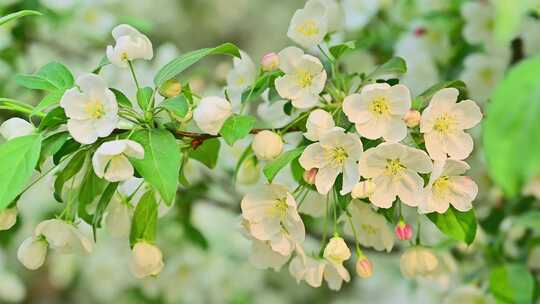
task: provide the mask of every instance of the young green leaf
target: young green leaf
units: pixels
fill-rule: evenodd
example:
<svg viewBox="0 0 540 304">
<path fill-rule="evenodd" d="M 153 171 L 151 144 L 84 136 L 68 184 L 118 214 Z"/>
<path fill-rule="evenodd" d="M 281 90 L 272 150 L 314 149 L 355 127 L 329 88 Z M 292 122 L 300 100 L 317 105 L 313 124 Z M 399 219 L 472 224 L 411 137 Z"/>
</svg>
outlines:
<svg viewBox="0 0 540 304">
<path fill-rule="evenodd" d="M 140 143 L 144 148 L 145 154 L 143 160 L 135 159 L 130 159 L 136 169 L 146 181 L 156 188 L 167 205 L 171 205 L 175 199 L 178 181 L 178 173 L 180 168 L 181 158 L 180 150 L 175 138 L 170 132 L 161 129 L 140 130 L 133 133 L 130 139 Z"/>
<path fill-rule="evenodd" d="M 93 70 L 92 71 L 93 74 L 98 74 L 100 73 L 102 68 L 110 64 L 110 61 L 109 61 L 107 56 L 106 55 L 102 57 L 102 58 L 95 69 Z"/>
<path fill-rule="evenodd" d="M 497 87 L 487 108 L 487 113 L 483 128 L 483 139 L 485 156 L 488 164 L 488 170 L 495 183 L 509 196 L 519 195 L 521 186 L 530 178 L 540 173 L 540 125 L 537 120 L 540 115 L 540 74 L 540 55 L 530 59 L 525 60 L 511 69 L 505 78 Z"/>
<path fill-rule="evenodd" d="M 162 85 L 166 81 L 175 77 L 182 72 L 203 58 L 209 55 L 219 54 L 232 55 L 230 56 L 240 57 L 240 53 L 238 47 L 233 44 L 229 43 L 225 43 L 213 48 L 206 48 L 193 51 L 185 54 L 173 60 L 161 68 L 156 75 L 154 79 L 154 84 L 158 87 Z"/>
<path fill-rule="evenodd" d="M 98 227 L 100 227 L 103 215 L 112 198 L 118 187 L 119 183 L 115 182 L 116 183 L 109 183 L 103 192 L 97 204 L 95 212 L 93 217 L 92 224 L 94 239 L 96 239 L 96 231 Z M 89 170 L 93 171 L 92 169 Z M 92 189 L 95 190 L 97 189 Z"/>
<path fill-rule="evenodd" d="M 356 42 L 354 41 L 350 41 L 330 47 L 329 50 L 330 54 L 337 60 L 338 59 L 344 54 L 348 51 L 354 50 L 356 47 Z"/>
<path fill-rule="evenodd" d="M 37 73 L 37 75 L 42 77 L 51 83 L 56 87 L 60 89 L 68 89 L 74 87 L 74 78 L 72 74 L 68 68 L 62 64 L 57 62 L 51 62 L 42 67 Z"/>
<path fill-rule="evenodd" d="M 143 240 L 151 242 L 155 240 L 157 221 L 158 209 L 158 205 L 156 202 L 155 195 L 153 190 L 149 190 L 140 199 L 135 209 L 130 234 L 130 246 L 133 247 L 139 240 Z"/>
<path fill-rule="evenodd" d="M 430 100 L 436 92 L 442 89 L 451 87 L 459 90 L 461 95 L 466 95 L 467 91 L 466 85 L 463 81 L 457 80 L 453 80 L 449 81 L 441 82 L 432 86 L 426 90 L 414 99 L 412 107 L 417 110 L 421 110 L 427 106 Z"/>
<path fill-rule="evenodd" d="M 265 91 L 269 88 L 274 87 L 274 82 L 277 77 L 284 73 L 277 71 L 276 72 L 263 74 L 253 85 L 249 87 L 242 93 L 241 98 L 241 102 L 244 103 L 252 101 L 258 98 Z"/>
<path fill-rule="evenodd" d="M 205 140 L 202 144 L 195 149 L 189 152 L 189 157 L 198 160 L 212 170 L 216 166 L 218 158 L 220 146 L 221 145 L 220 141 L 216 138 Z"/>
<path fill-rule="evenodd" d="M 64 169 L 57 174 L 54 184 L 54 198 L 59 202 L 63 202 L 62 196 L 62 192 L 65 182 L 74 177 L 82 168 L 86 160 L 87 156 L 87 150 L 81 150 L 71 158 L 67 165 L 64 168 Z"/>
<path fill-rule="evenodd" d="M 406 73 L 407 69 L 405 60 L 399 57 L 394 57 L 389 60 L 378 67 L 371 73 L 367 77 L 367 79 L 377 79 L 377 77 L 389 75 L 398 76 Z"/>
<path fill-rule="evenodd" d="M 237 115 L 233 115 L 226 120 L 223 125 L 219 132 L 227 143 L 231 146 L 237 141 L 245 137 L 249 134 L 253 127 L 255 123 L 256 119 L 250 116 Z"/>
<path fill-rule="evenodd" d="M 132 104 L 128 97 L 122 92 L 118 90 L 113 88 L 109 88 L 114 94 L 118 103 L 120 107 L 128 108 L 132 108 L 133 105 Z"/>
<path fill-rule="evenodd" d="M 38 171 L 41 166 L 46 160 L 49 156 L 50 157 L 60 150 L 60 149 L 69 138 L 70 136 L 66 130 L 65 132 L 61 132 L 53 134 L 54 135 L 49 136 L 43 140 L 42 145 L 41 151 L 37 167 Z"/>
<path fill-rule="evenodd" d="M 150 103 L 152 98 L 153 92 L 152 88 L 148 87 L 138 89 L 136 94 L 137 100 L 140 107 L 140 108 L 144 110 L 147 109 Z"/>
<path fill-rule="evenodd" d="M 8 22 L 18 19 L 22 17 L 28 16 L 35 15 L 39 16 L 42 15 L 40 12 L 32 10 L 22 10 L 17 12 L 9 14 L 0 18 L 0 26 Z"/>
<path fill-rule="evenodd" d="M 504 265 L 497 266 L 490 272 L 490 290 L 497 300 L 497 303 L 502 303 L 525 304 L 533 303 L 534 289 L 534 278 L 524 265 L 516 264 L 502 264 Z"/>
<path fill-rule="evenodd" d="M 265 175 L 270 183 L 272 182 L 274 178 L 280 170 L 295 159 L 299 157 L 302 153 L 306 147 L 299 147 L 292 150 L 283 153 L 276 159 L 266 164 L 263 170 L 264 175 Z"/>
<path fill-rule="evenodd" d="M 41 135 L 35 134 L 12 139 L 0 145 L 0 175 L 0 211 L 5 208 L 18 196 L 31 177 L 40 155 L 41 145 L 42 140 Z"/>
<path fill-rule="evenodd" d="M 457 211 L 452 205 L 444 214 L 434 213 L 427 214 L 427 216 L 439 229 L 443 233 L 453 239 L 464 242 L 470 245 L 475 239 L 477 227 L 477 221 L 475 215 L 474 210 L 463 212 Z"/>
<path fill-rule="evenodd" d="M 40 112 L 54 105 L 60 104 L 59 103 L 62 97 L 65 92 L 65 90 L 57 90 L 47 94 L 41 101 L 37 104 L 32 113 L 34 113 L 31 115 L 36 115 Z"/>
<path fill-rule="evenodd" d="M 66 156 L 71 154 L 78 150 L 80 147 L 82 145 L 73 139 L 71 138 L 67 140 L 57 152 L 53 154 L 53 164 L 58 165 L 62 159 Z"/>
<path fill-rule="evenodd" d="M 41 121 L 39 125 L 39 130 L 53 129 L 58 126 L 67 122 L 67 117 L 63 108 L 59 107 L 57 107 L 46 114 L 46 115 Z"/>
<path fill-rule="evenodd" d="M 185 117 L 189 110 L 189 106 L 187 101 L 185 97 L 182 95 L 178 95 L 178 96 L 166 99 L 160 104 L 158 105 L 163 108 L 164 108 L 173 114 L 179 117 Z"/>
</svg>

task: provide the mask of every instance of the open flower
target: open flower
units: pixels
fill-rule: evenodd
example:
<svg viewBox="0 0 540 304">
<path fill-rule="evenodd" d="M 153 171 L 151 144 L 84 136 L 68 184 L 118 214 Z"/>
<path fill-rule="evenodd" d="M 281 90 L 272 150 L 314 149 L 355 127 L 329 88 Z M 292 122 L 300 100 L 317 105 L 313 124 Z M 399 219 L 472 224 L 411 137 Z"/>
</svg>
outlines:
<svg viewBox="0 0 540 304">
<path fill-rule="evenodd" d="M 229 90 L 231 95 L 235 96 L 234 100 L 239 99 L 243 91 L 253 84 L 255 82 L 257 75 L 257 71 L 256 67 L 251 58 L 246 52 L 240 51 L 241 58 L 233 58 L 233 68 L 228 72 L 227 77 L 227 86 Z"/>
<path fill-rule="evenodd" d="M 353 200 L 348 206 L 347 208 L 352 218 L 352 223 L 355 229 L 352 229 L 349 221 L 345 219 L 341 219 L 344 223 L 344 231 L 347 235 L 354 236 L 353 231 L 356 231 L 359 243 L 363 246 L 367 247 L 371 247 L 379 251 L 385 250 L 389 252 L 393 249 L 394 241 L 392 230 L 388 226 L 387 222 L 383 215 L 381 215 L 373 211 L 369 205 L 358 200 Z"/>
<path fill-rule="evenodd" d="M 232 114 L 232 106 L 229 101 L 220 97 L 212 96 L 202 98 L 198 105 L 193 112 L 193 118 L 198 127 L 205 132 L 212 135 L 217 135 L 224 123 Z"/>
<path fill-rule="evenodd" d="M 17 208 L 15 207 L 11 207 L 13 208 L 8 208 L 1 211 L 0 212 L 0 231 L 4 230 L 8 230 L 15 225 L 17 217 Z"/>
<path fill-rule="evenodd" d="M 13 117 L 3 122 L 0 126 L 0 135 L 6 139 L 4 140 L 9 140 L 18 137 L 29 135 L 33 133 L 35 128 L 32 124 L 25 120 L 17 117 Z"/>
<path fill-rule="evenodd" d="M 134 169 L 128 158 L 129 157 L 139 159 L 144 159 L 144 148 L 138 143 L 133 140 L 123 140 L 116 140 L 103 143 L 95 152 L 92 158 L 92 162 L 95 174 L 99 177 L 112 182 L 124 181 L 132 177 L 134 173 Z"/>
<path fill-rule="evenodd" d="M 400 259 L 400 268 L 403 275 L 408 278 L 412 278 L 418 276 L 427 276 L 433 274 L 436 270 L 439 264 L 438 260 L 434 253 L 430 249 L 423 247 L 419 246 L 415 246 L 407 249 L 402 255 Z"/>
<path fill-rule="evenodd" d="M 357 162 L 362 154 L 363 148 L 362 144 L 357 135 L 349 133 L 345 133 L 342 129 L 335 129 L 324 134 L 320 139 L 320 141 L 312 144 L 307 147 L 299 158 L 300 165 L 306 170 L 314 168 L 318 169 L 315 180 L 315 184 L 318 192 L 322 194 L 327 194 L 332 187 L 338 175 L 343 172 L 343 181 L 341 194 L 345 194 L 350 192 L 359 180 L 359 176 L 357 168 Z"/>
<path fill-rule="evenodd" d="M 491 45 L 493 41 L 493 37 L 495 21 L 495 11 L 492 5 L 487 1 L 471 1 L 463 3 L 461 10 L 461 14 L 465 22 L 463 29 L 463 36 L 468 43 L 473 44 Z"/>
<path fill-rule="evenodd" d="M 268 241 L 260 241 L 256 239 L 252 239 L 251 250 L 249 258 L 250 263 L 259 269 L 266 269 L 271 268 L 277 271 L 290 259 L 290 255 L 282 255 L 281 253 L 274 251 L 270 245 Z"/>
<path fill-rule="evenodd" d="M 469 211 L 472 207 L 472 202 L 475 198 L 478 192 L 478 187 L 474 181 L 469 177 L 460 175 L 465 173 L 471 167 L 463 161 L 448 159 L 449 160 L 435 161 L 433 170 L 428 184 L 424 191 L 424 196 L 419 205 L 419 213 L 428 213 L 432 212 L 445 213 L 451 204 L 459 211 Z"/>
<path fill-rule="evenodd" d="M 473 149 L 473 141 L 471 136 L 463 131 L 471 128 L 478 124 L 482 118 L 481 110 L 474 101 L 467 100 L 457 103 L 459 92 L 456 88 L 446 88 L 435 93 L 429 105 L 423 112 L 420 125 L 420 130 L 424 135 L 426 148 L 432 159 L 437 160 L 445 159 L 448 155 L 452 158 L 461 160 L 467 158 Z"/>
<path fill-rule="evenodd" d="M 305 7 L 296 11 L 291 20 L 287 34 L 287 36 L 300 45 L 305 48 L 309 48 L 321 43 L 328 30 L 327 10 L 324 4 L 317 0 L 311 0 L 306 2 Z"/>
<path fill-rule="evenodd" d="M 372 180 L 369 179 L 361 181 L 355 185 L 351 192 L 352 199 L 353 198 L 358 199 L 367 198 L 375 192 L 376 186 L 373 182 Z"/>
<path fill-rule="evenodd" d="M 406 204 L 413 207 L 418 206 L 421 196 L 424 183 L 422 177 L 417 173 L 429 173 L 432 169 L 432 163 L 428 155 L 423 151 L 397 143 L 383 143 L 376 147 L 365 151 L 359 162 L 359 170 L 361 175 L 367 178 L 371 178 L 375 184 L 376 188 L 372 195 L 369 196 L 370 201 L 376 206 L 382 208 L 390 208 L 395 200 L 397 195 Z"/>
<path fill-rule="evenodd" d="M 405 138 L 407 131 L 407 127 L 403 119 L 410 108 L 411 104 L 411 97 L 408 88 L 403 85 L 398 85 L 392 86 L 385 84 L 375 84 L 369 85 L 363 88 L 361 94 L 353 94 L 345 98 L 343 105 L 343 110 L 350 121 L 356 124 L 356 128 L 359 134 L 370 139 L 377 139 L 381 137 L 386 141 L 393 142 L 398 142 Z"/>
<path fill-rule="evenodd" d="M 116 127 L 118 122 L 118 107 L 115 95 L 113 93 L 102 78 L 94 74 L 86 74 L 77 78 L 76 83 L 78 87 L 67 90 L 61 98 L 60 105 L 65 111 L 68 118 L 67 127 L 69 132 L 75 140 L 83 144 L 90 144 L 95 142 L 98 137 L 105 137 L 111 134 Z"/>
<path fill-rule="evenodd" d="M 76 253 L 83 253 L 87 254 L 92 251 L 93 241 L 85 235 L 85 234 L 72 224 L 66 222 L 58 219 L 49 219 L 51 220 L 46 220 L 39 223 L 35 230 L 34 235 L 37 237 L 41 236 L 45 238 L 50 248 L 56 250 L 61 253 L 71 254 Z"/>
<path fill-rule="evenodd" d="M 158 275 L 164 267 L 163 259 L 161 250 L 156 246 L 152 244 L 142 241 L 138 241 L 133 247 L 130 262 L 130 268 L 135 277 L 141 278 Z"/>
<path fill-rule="evenodd" d="M 17 254 L 18 259 L 26 268 L 31 270 L 35 270 L 42 266 L 45 261 L 47 253 L 48 244 L 46 240 L 42 237 L 37 237 L 33 236 L 24 240 L 18 249 Z"/>
<path fill-rule="evenodd" d="M 246 195 L 241 201 L 242 216 L 249 224 L 249 232 L 251 236 L 260 241 L 268 241 L 273 250 L 283 255 L 289 255 L 294 249 L 297 243 L 303 242 L 305 235 L 305 230 L 304 225 L 298 213 L 296 202 L 292 196 L 284 186 L 276 184 L 268 184 L 257 191 Z"/>
<path fill-rule="evenodd" d="M 106 51 L 107 57 L 111 63 L 119 67 L 128 67 L 128 60 L 143 59 L 148 60 L 152 59 L 153 55 L 152 43 L 147 37 L 134 28 L 126 24 L 122 24 L 115 27 L 112 31 L 112 35 L 116 42 L 115 46 L 108 45 Z"/>
<path fill-rule="evenodd" d="M 313 56 L 305 54 L 301 49 L 294 47 L 287 47 L 279 53 L 280 69 L 286 74 L 275 80 L 275 86 L 277 91 L 282 98 L 290 99 L 294 107 L 303 109 L 312 107 L 317 104 L 319 96 L 323 89 L 326 81 L 327 75 L 319 59 Z"/>
<path fill-rule="evenodd" d="M 322 136 L 329 131 L 335 129 L 335 123 L 333 119 L 331 114 L 321 109 L 316 109 L 310 113 L 307 120 L 306 125 L 307 132 L 304 133 L 304 137 L 312 141 L 319 141 Z"/>
<path fill-rule="evenodd" d="M 343 281 L 350 282 L 350 275 L 345 267 L 341 264 L 335 264 L 325 259 L 318 259 L 307 256 L 295 256 L 289 265 L 289 271 L 294 278 L 299 282 L 303 280 L 312 287 L 317 288 L 321 286 L 323 278 L 327 283 L 329 288 L 336 291 L 341 288 Z"/>
<path fill-rule="evenodd" d="M 464 68 L 459 78 L 463 80 L 467 85 L 470 96 L 472 98 L 480 103 L 486 102 L 491 96 L 495 87 L 503 78 L 508 64 L 508 60 L 502 58 L 501 54 L 474 53 L 469 55 L 464 59 L 463 64 Z"/>
</svg>

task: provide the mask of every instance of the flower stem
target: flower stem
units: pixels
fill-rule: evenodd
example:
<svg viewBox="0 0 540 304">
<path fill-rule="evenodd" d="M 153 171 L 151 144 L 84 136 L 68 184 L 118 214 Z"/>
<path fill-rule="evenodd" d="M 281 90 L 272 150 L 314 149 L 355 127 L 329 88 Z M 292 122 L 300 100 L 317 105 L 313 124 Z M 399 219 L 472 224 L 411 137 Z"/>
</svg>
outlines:
<svg viewBox="0 0 540 304">
<path fill-rule="evenodd" d="M 132 62 L 129 59 L 127 62 L 135 84 L 138 91 L 140 88 L 140 86 L 136 76 Z"/>
</svg>

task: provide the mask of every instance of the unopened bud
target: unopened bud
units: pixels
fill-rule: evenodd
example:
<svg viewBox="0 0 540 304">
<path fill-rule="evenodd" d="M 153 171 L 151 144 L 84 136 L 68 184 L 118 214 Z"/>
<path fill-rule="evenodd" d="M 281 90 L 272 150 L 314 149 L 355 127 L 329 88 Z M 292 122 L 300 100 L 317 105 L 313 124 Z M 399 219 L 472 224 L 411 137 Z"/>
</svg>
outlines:
<svg viewBox="0 0 540 304">
<path fill-rule="evenodd" d="M 261 64 L 263 71 L 267 71 L 268 72 L 273 71 L 277 69 L 279 65 L 279 57 L 276 53 L 272 52 L 263 56 L 261 60 Z"/>
<path fill-rule="evenodd" d="M 399 239 L 403 241 L 410 240 L 412 237 L 413 231 L 411 225 L 404 222 L 405 221 L 400 220 L 396 226 L 395 229 L 395 233 L 398 238 Z"/>
<path fill-rule="evenodd" d="M 181 93 L 182 88 L 181 84 L 178 80 L 172 79 L 171 79 L 163 83 L 159 88 L 159 94 L 166 98 L 169 98 L 177 96 Z"/>
<path fill-rule="evenodd" d="M 315 182 L 315 180 L 318 170 L 317 168 L 312 168 L 312 169 L 304 171 L 303 178 L 306 183 L 310 185 L 313 185 Z"/>
<path fill-rule="evenodd" d="M 408 127 L 410 128 L 414 128 L 415 127 L 419 124 L 421 119 L 421 115 L 419 111 L 415 110 L 409 110 L 405 115 L 403 119 Z"/>
<path fill-rule="evenodd" d="M 373 272 L 373 266 L 371 262 L 367 257 L 362 254 L 359 257 L 356 264 L 356 271 L 358 275 L 362 278 L 368 278 L 372 276 Z"/>
<path fill-rule="evenodd" d="M 414 30 L 414 35 L 418 37 L 420 37 L 426 34 L 427 31 L 426 28 L 423 27 L 419 27 Z"/>
<path fill-rule="evenodd" d="M 282 153 L 283 149 L 283 142 L 280 136 L 273 132 L 267 130 L 263 130 L 255 135 L 252 145 L 252 149 L 257 157 L 262 160 L 270 160 L 274 159 Z"/>
<path fill-rule="evenodd" d="M 360 182 L 356 184 L 351 193 L 352 198 L 356 198 L 360 199 L 369 197 L 375 190 L 375 184 L 372 180 L 368 179 Z"/>
</svg>

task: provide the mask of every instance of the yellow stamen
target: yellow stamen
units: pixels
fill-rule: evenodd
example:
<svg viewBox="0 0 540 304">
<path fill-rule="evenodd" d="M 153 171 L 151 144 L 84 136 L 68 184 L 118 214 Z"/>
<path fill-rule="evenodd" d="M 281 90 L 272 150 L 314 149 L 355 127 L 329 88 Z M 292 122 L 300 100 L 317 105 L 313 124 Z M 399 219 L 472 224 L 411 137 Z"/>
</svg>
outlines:
<svg viewBox="0 0 540 304">
<path fill-rule="evenodd" d="M 434 195 L 438 197 L 443 197 L 448 191 L 450 187 L 450 183 L 449 178 L 448 176 L 441 176 L 434 182 L 432 187 Z"/>
<path fill-rule="evenodd" d="M 381 115 L 388 114 L 390 109 L 389 104 L 389 102 L 387 98 L 383 96 L 381 96 L 373 99 L 369 105 L 368 108 L 370 112 L 377 115 Z"/>
<path fill-rule="evenodd" d="M 104 116 L 105 114 L 105 110 L 103 105 L 101 101 L 97 100 L 95 100 L 86 104 L 85 107 L 86 112 L 94 119 L 98 119 Z"/>
<path fill-rule="evenodd" d="M 312 85 L 313 77 L 308 71 L 303 70 L 299 70 L 297 73 L 297 78 L 298 84 L 301 88 L 305 88 L 310 86 Z"/>
<path fill-rule="evenodd" d="M 440 116 L 435 120 L 434 129 L 435 130 L 439 132 L 444 133 L 450 132 L 454 128 L 455 122 L 455 118 L 447 113 L 444 113 L 444 114 Z"/>
<path fill-rule="evenodd" d="M 394 176 L 396 176 L 402 172 L 405 168 L 406 167 L 402 165 L 399 159 L 394 159 L 392 160 L 387 160 L 386 171 L 387 175 Z"/>
<path fill-rule="evenodd" d="M 378 230 L 379 229 L 371 225 L 365 224 L 361 224 L 361 228 L 363 231 L 364 232 L 370 235 L 372 235 L 377 234 Z"/>
<path fill-rule="evenodd" d="M 305 36 L 310 37 L 319 34 L 319 30 L 315 21 L 311 19 L 309 19 L 297 27 L 297 32 L 298 32 Z"/>
<path fill-rule="evenodd" d="M 331 150 L 331 154 L 332 162 L 336 165 L 342 165 L 348 157 L 348 155 L 346 151 L 343 147 L 336 147 Z"/>
</svg>

